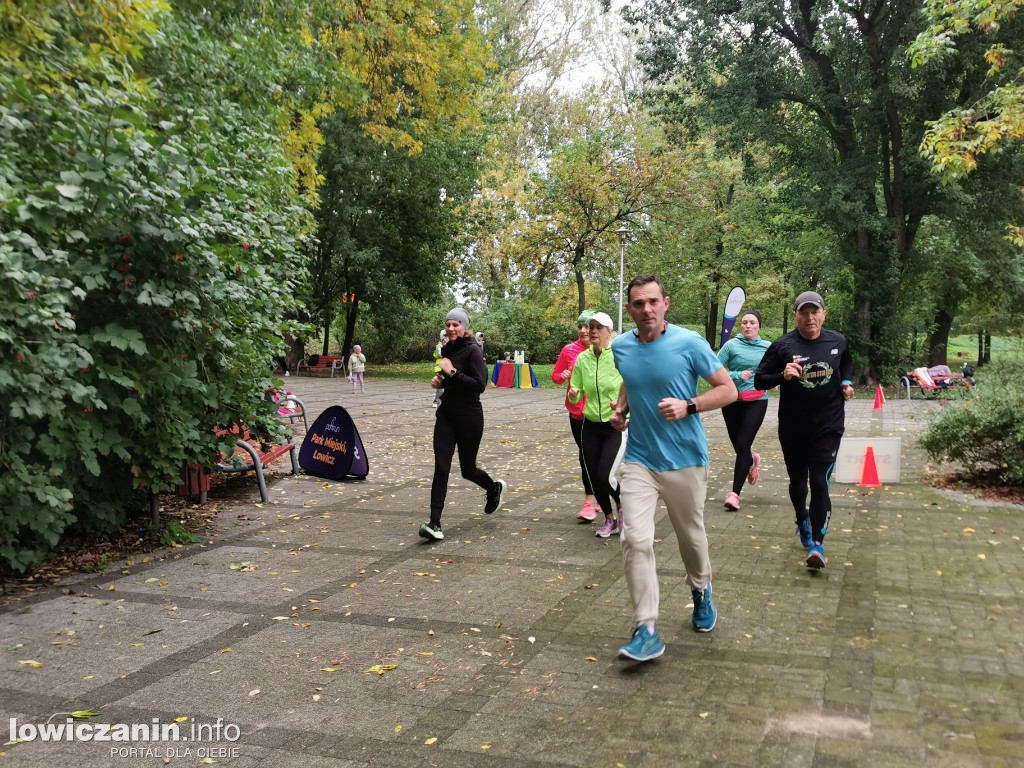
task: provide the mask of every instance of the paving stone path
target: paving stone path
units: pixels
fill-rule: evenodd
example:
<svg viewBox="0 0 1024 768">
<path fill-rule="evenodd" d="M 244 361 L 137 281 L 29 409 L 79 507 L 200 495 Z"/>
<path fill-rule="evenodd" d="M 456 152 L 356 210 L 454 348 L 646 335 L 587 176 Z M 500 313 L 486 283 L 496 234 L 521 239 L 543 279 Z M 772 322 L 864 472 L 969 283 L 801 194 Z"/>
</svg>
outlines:
<svg viewBox="0 0 1024 768">
<path fill-rule="evenodd" d="M 614 651 L 628 638 L 630 610 L 617 539 L 602 541 L 574 518 L 582 498 L 572 440 L 558 390 L 488 390 L 484 398 L 487 426 L 479 463 L 511 484 L 504 508 L 485 517 L 483 493 L 454 474 L 444 517 L 446 541 L 426 544 L 416 533 L 426 519 L 431 471 L 432 391 L 425 385 L 367 380 L 367 394 L 352 396 L 345 379 L 288 379 L 314 415 L 336 401 L 349 408 L 363 436 L 372 468 L 368 480 L 338 483 L 277 473 L 269 504 L 259 504 L 255 481 L 212 491 L 210 504 L 220 507 L 214 534 L 203 543 L 121 563 L 11 605 L 0 611 L 0 743 L 11 740 L 10 725 L 62 725 L 70 711 L 92 709 L 102 714 L 79 724 L 177 725 L 184 742 L 29 741 L 0 747 L 0 767 L 207 765 L 254 766 L 526 766 L 828 766 L 1024 766 L 1024 556 L 1021 509 L 973 506 L 924 486 L 925 459 L 911 441 L 937 404 L 901 401 L 875 412 L 867 399 L 848 404 L 848 435 L 903 437 L 903 483 L 878 489 L 833 484 L 834 510 L 826 570 L 807 571 L 789 507 L 772 403 L 755 448 L 764 456 L 760 483 L 745 490 L 737 514 L 721 508 L 731 473 L 731 454 L 720 414 L 703 415 L 713 450 L 707 514 L 719 622 L 712 633 L 696 634 L 690 627 L 691 600 L 674 540 L 662 510 L 657 551 L 662 584 L 661 632 L 669 648 L 659 661 L 641 665 L 617 661 Z"/>
</svg>

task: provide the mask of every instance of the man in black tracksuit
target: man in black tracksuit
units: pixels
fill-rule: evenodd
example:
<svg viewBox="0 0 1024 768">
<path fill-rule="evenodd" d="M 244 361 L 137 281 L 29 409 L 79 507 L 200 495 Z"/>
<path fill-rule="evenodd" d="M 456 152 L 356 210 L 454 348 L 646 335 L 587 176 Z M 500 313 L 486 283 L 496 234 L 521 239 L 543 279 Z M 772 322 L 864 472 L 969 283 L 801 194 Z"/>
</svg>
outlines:
<svg viewBox="0 0 1024 768">
<path fill-rule="evenodd" d="M 469 331 L 469 317 L 465 310 L 456 307 L 447 314 L 445 329 L 448 340 L 441 350 L 440 369 L 431 382 L 434 389 L 444 389 L 444 394 L 437 409 L 433 440 L 435 464 L 431 493 L 429 522 L 420 526 L 419 535 L 429 540 L 440 540 L 444 538 L 440 524 L 454 452 L 458 448 L 462 477 L 487 490 L 484 512 L 491 514 L 503 504 L 506 485 L 505 480 L 495 480 L 475 464 L 483 434 L 484 421 L 480 395 L 486 389 L 487 371 L 481 347 Z"/>
<path fill-rule="evenodd" d="M 845 425 L 845 401 L 853 396 L 851 355 L 845 337 L 840 333 L 823 328 L 826 312 L 822 296 L 809 290 L 799 295 L 794 305 L 795 330 L 784 335 L 771 344 L 755 374 L 754 385 L 756 389 L 770 389 L 780 385 L 779 437 L 790 481 L 789 491 L 802 544 L 810 549 L 805 564 L 816 569 L 825 567 L 824 539 L 831 515 L 829 481 Z M 810 491 L 810 502 L 807 506 L 808 486 Z"/>
</svg>

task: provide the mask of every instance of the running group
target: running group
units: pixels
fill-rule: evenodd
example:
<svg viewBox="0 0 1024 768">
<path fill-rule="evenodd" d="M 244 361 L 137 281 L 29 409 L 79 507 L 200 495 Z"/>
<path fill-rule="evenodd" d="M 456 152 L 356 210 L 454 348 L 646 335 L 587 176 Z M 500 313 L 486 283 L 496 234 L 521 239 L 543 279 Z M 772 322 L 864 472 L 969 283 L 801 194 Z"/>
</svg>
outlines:
<svg viewBox="0 0 1024 768">
<path fill-rule="evenodd" d="M 725 509 L 738 511 L 743 488 L 758 481 L 760 458 L 751 448 L 767 411 L 767 391 L 779 387 L 779 436 L 788 476 L 797 534 L 807 551 L 806 566 L 815 570 L 826 567 L 825 544 L 831 513 L 829 483 L 845 422 L 845 401 L 853 396 L 851 355 L 843 335 L 823 327 L 827 312 L 822 297 L 812 290 L 801 293 L 792 305 L 795 329 L 770 343 L 760 338 L 761 315 L 750 309 L 740 315 L 740 335 L 723 345 L 717 356 L 701 335 L 665 321 L 671 298 L 655 275 L 640 275 L 628 283 L 626 309 L 637 328 L 617 337 L 607 313 L 583 311 L 577 322 L 578 338 L 563 348 L 551 374 L 555 383 L 565 386 L 571 432 L 577 446 L 585 497 L 577 519 L 588 524 L 602 516 L 596 537 L 620 536 L 626 580 L 633 607 L 632 636 L 619 651 L 619 657 L 643 662 L 664 654 L 665 646 L 657 630 L 660 596 L 654 551 L 655 517 L 660 500 L 668 511 L 693 599 L 692 627 L 699 632 L 711 632 L 717 621 L 704 512 L 709 472 L 708 443 L 699 413 L 721 408 L 736 458 Z M 458 449 L 462 476 L 486 491 L 484 512 L 491 514 L 502 506 L 508 485 L 475 465 L 484 427 L 480 398 L 488 379 L 481 347 L 470 330 L 470 317 L 462 307 L 448 313 L 438 367 L 431 386 L 444 393 L 438 405 L 433 441 L 435 460 L 429 519 L 418 531 L 426 540 L 443 540 L 441 519 L 454 452 Z M 698 379 L 705 379 L 710 389 L 698 395 Z"/>
</svg>

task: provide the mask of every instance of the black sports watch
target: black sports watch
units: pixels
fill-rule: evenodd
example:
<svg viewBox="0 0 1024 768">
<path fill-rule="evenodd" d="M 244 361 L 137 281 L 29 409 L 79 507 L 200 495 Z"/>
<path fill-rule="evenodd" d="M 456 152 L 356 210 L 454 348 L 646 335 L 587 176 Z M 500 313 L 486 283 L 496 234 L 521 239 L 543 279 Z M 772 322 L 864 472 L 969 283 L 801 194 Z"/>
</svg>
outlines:
<svg viewBox="0 0 1024 768">
<path fill-rule="evenodd" d="M 687 415 L 693 415 L 699 412 L 695 400 L 692 399 L 687 401 Z"/>
</svg>

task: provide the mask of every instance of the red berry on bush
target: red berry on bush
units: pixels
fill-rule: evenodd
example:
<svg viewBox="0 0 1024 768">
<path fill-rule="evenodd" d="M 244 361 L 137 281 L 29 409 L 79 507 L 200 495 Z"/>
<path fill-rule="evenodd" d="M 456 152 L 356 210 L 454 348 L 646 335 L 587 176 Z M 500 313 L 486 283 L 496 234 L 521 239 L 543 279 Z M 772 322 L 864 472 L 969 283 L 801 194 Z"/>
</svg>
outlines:
<svg viewBox="0 0 1024 768">
<path fill-rule="evenodd" d="M 15 356 L 15 361 L 18 362 L 24 361 L 25 357 L 24 353 L 17 353 Z"/>
<path fill-rule="evenodd" d="M 130 287 L 134 284 L 134 280 L 131 278 L 125 278 L 124 283 L 125 287 Z"/>
<path fill-rule="evenodd" d="M 119 241 L 122 243 L 130 243 L 132 238 L 129 234 L 124 233 L 119 236 Z"/>
<path fill-rule="evenodd" d="M 88 367 L 84 367 L 80 369 L 81 374 L 82 373 L 85 374 L 89 373 L 90 369 Z"/>
<path fill-rule="evenodd" d="M 121 260 L 126 263 L 130 263 L 132 259 L 132 255 L 129 253 L 125 253 L 127 254 L 122 255 Z"/>
<path fill-rule="evenodd" d="M 249 243 L 245 243 L 243 246 L 243 251 L 249 251 L 251 246 L 250 245 Z"/>
<path fill-rule="evenodd" d="M 34 292 L 28 290 L 25 294 L 25 299 L 28 300 L 33 300 L 35 297 Z"/>
</svg>

